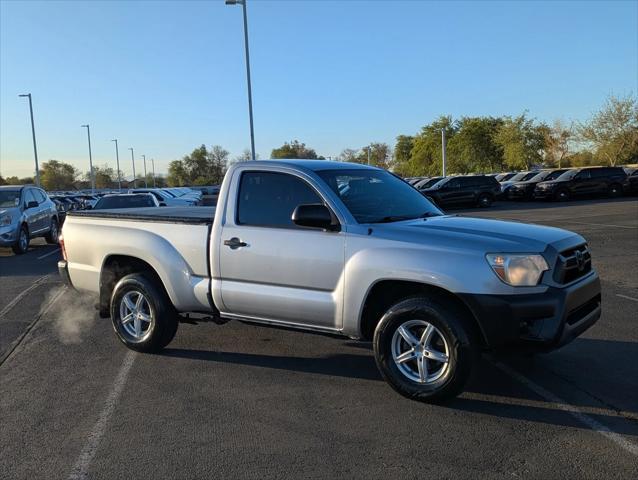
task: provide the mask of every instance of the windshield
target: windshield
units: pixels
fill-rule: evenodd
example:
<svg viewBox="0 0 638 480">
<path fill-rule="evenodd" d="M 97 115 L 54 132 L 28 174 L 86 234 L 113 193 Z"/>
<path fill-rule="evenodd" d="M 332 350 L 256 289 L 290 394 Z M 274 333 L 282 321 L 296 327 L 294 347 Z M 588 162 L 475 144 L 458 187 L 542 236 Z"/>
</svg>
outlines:
<svg viewBox="0 0 638 480">
<path fill-rule="evenodd" d="M 525 177 L 531 173 L 529 172 L 519 172 L 507 180 L 511 182 L 521 181 L 525 180 Z"/>
<path fill-rule="evenodd" d="M 416 190 L 397 177 L 384 170 L 362 169 L 339 169 L 316 172 L 341 199 L 354 218 L 360 223 L 380 223 L 428 217 L 442 215 L 441 211 Z"/>
<path fill-rule="evenodd" d="M 154 207 L 155 205 L 152 199 L 149 195 L 134 195 L 130 196 L 120 196 L 104 197 L 97 202 L 94 209 L 110 209 L 125 208 L 148 207 Z"/>
<path fill-rule="evenodd" d="M 496 176 L 496 180 L 500 182 L 509 180 L 511 178 L 516 174 L 510 173 L 504 173 Z"/>
<path fill-rule="evenodd" d="M 578 170 L 569 170 L 557 177 L 557 180 L 561 180 L 562 181 L 566 180 L 570 180 L 580 171 Z"/>
<path fill-rule="evenodd" d="M 534 182 L 539 182 L 548 179 L 551 172 L 549 171 L 544 171 L 535 175 L 528 180 Z"/>
<path fill-rule="evenodd" d="M 9 208 L 18 206 L 20 201 L 20 190 L 0 190 L 0 208 Z"/>
<path fill-rule="evenodd" d="M 556 179 L 566 172 L 566 170 L 557 170 L 550 173 L 550 174 L 546 176 L 545 181 L 550 181 Z"/>
<path fill-rule="evenodd" d="M 429 179 L 429 180 L 421 185 L 419 185 L 419 189 L 423 189 L 430 188 L 442 180 L 442 177 L 436 177 Z"/>
</svg>

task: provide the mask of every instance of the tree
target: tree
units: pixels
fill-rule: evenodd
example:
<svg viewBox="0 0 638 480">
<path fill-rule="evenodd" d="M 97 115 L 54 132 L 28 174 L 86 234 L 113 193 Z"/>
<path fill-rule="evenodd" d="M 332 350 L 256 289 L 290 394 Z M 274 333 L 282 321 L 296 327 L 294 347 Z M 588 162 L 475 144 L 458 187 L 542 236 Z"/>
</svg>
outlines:
<svg viewBox="0 0 638 480">
<path fill-rule="evenodd" d="M 105 189 L 113 187 L 114 178 L 117 178 L 113 168 L 109 167 L 105 164 L 103 167 L 95 166 L 94 165 L 93 169 L 95 177 L 95 187 L 98 189 Z M 90 173 L 86 174 L 87 181 L 91 182 L 90 181 Z"/>
<path fill-rule="evenodd" d="M 252 155 L 251 150 L 247 149 L 244 149 L 241 154 L 235 157 L 232 161 L 233 163 L 240 162 L 244 162 L 252 160 Z M 258 157 L 260 156 L 256 155 L 256 159 L 260 158 Z"/>
<path fill-rule="evenodd" d="M 169 163 L 167 183 L 172 186 L 197 185 L 209 185 L 221 183 L 227 167 L 229 152 L 218 145 L 213 146 L 208 150 L 205 145 L 201 145 L 188 155 L 184 156 L 181 160 L 175 160 Z"/>
<path fill-rule="evenodd" d="M 517 117 L 504 117 L 503 123 L 499 128 L 494 137 L 495 143 L 503 149 L 503 158 L 505 166 L 512 169 L 529 169 L 542 162 L 542 155 L 544 148 L 544 140 L 543 129 L 535 125 L 533 119 L 528 119 L 526 112 Z"/>
<path fill-rule="evenodd" d="M 6 185 L 6 182 L 2 176 L 0 174 L 0 186 L 2 185 Z"/>
<path fill-rule="evenodd" d="M 601 109 L 596 113 L 586 123 L 579 123 L 577 128 L 580 139 L 594 147 L 598 157 L 604 158 L 609 165 L 622 164 L 638 157 L 638 104 L 636 98 L 632 95 L 617 97 L 610 95 Z"/>
<path fill-rule="evenodd" d="M 297 140 L 292 140 L 294 141 L 284 143 L 281 147 L 273 149 L 271 153 L 271 158 L 276 159 L 319 159 L 314 149 L 307 148 L 305 144 L 301 143 Z"/>
<path fill-rule="evenodd" d="M 40 172 L 40 176 L 41 186 L 46 190 L 50 191 L 74 189 L 74 183 L 78 175 L 78 171 L 73 165 L 57 160 L 50 160 L 43 163 Z"/>
<path fill-rule="evenodd" d="M 430 124 L 424 126 L 419 134 L 415 136 L 414 143 L 411 153 L 407 174 L 413 176 L 440 175 L 442 171 L 442 153 L 441 130 L 445 128 L 446 134 L 446 138 L 449 143 L 457 132 L 457 127 L 454 123 L 451 116 L 441 116 Z"/>
<path fill-rule="evenodd" d="M 357 150 L 348 148 L 346 148 L 339 154 L 337 158 L 339 161 L 346 162 L 356 162 L 357 152 Z"/>
<path fill-rule="evenodd" d="M 559 120 L 555 120 L 551 127 L 544 127 L 543 129 L 545 148 L 545 163 L 560 168 L 563 164 L 564 159 L 568 156 L 570 149 L 570 142 L 573 136 L 573 125 L 565 125 L 563 121 Z"/>
<path fill-rule="evenodd" d="M 453 172 L 463 173 L 474 172 L 491 172 L 500 170 L 503 163 L 503 148 L 495 142 L 495 136 L 503 124 L 503 120 L 499 118 L 487 117 L 463 117 L 455 123 L 456 132 L 448 142 L 447 150 L 449 170 Z"/>
<path fill-rule="evenodd" d="M 396 173 L 402 175 L 408 175 L 411 152 L 414 145 L 414 137 L 407 135 L 399 135 L 396 139 L 396 143 L 394 149 L 393 164 L 393 168 Z"/>
</svg>

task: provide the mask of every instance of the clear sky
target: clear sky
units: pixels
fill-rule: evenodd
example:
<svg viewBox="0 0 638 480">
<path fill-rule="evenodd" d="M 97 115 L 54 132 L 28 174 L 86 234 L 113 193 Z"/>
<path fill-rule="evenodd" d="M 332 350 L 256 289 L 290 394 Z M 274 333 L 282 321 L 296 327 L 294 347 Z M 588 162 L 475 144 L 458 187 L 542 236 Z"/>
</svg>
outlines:
<svg viewBox="0 0 638 480">
<path fill-rule="evenodd" d="M 343 148 L 359 148 L 374 140 L 392 143 L 398 134 L 412 134 L 439 115 L 515 115 L 526 109 L 539 120 L 585 119 L 612 93 L 623 95 L 638 92 L 638 1 L 488 2 L 248 0 L 248 9 L 257 153 L 263 158 L 285 141 L 299 139 L 326 156 L 336 156 Z M 141 169 L 141 154 L 155 158 L 157 171 L 165 171 L 168 163 L 202 144 L 220 144 L 236 156 L 249 146 L 249 136 L 241 6 L 225 6 L 223 0 L 179 1 L 0 1 L 0 170 L 3 176 L 33 174 L 33 157 L 27 101 L 17 94 L 32 92 L 40 162 L 55 159 L 71 162 L 84 171 L 88 170 L 86 131 L 80 125 L 91 124 L 94 163 L 115 165 L 113 138 L 119 138 L 121 168 L 130 175 L 130 147 L 135 147 L 138 173 Z"/>
</svg>

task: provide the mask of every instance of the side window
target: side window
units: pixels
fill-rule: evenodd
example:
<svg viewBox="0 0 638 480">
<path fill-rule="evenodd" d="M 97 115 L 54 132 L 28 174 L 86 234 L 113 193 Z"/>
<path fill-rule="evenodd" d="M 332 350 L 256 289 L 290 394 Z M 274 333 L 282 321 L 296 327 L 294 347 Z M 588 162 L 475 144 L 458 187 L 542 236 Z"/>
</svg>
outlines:
<svg viewBox="0 0 638 480">
<path fill-rule="evenodd" d="M 463 188 L 471 187 L 476 185 L 476 179 L 472 177 L 461 177 L 458 179 L 460 187 Z"/>
<path fill-rule="evenodd" d="M 576 176 L 577 179 L 581 180 L 590 179 L 590 170 L 581 170 Z"/>
<path fill-rule="evenodd" d="M 460 182 L 458 178 L 456 178 L 449 181 L 448 181 L 446 185 L 448 189 L 455 189 L 460 187 Z"/>
<path fill-rule="evenodd" d="M 33 194 L 33 190 L 31 189 L 25 189 L 23 195 L 24 201 L 23 203 L 25 207 L 26 208 L 29 203 L 33 201 L 37 201 L 35 198 Z"/>
<path fill-rule="evenodd" d="M 41 190 L 35 189 L 31 191 L 35 194 L 34 195 L 36 200 L 40 204 L 46 201 L 46 199 L 45 195 Z"/>
<path fill-rule="evenodd" d="M 318 195 L 306 182 L 292 175 L 280 173 L 266 172 L 247 172 L 242 174 L 240 183 L 238 203 L 237 224 L 291 228 L 297 228 L 291 219 L 294 210 L 299 204 L 324 203 Z"/>
</svg>

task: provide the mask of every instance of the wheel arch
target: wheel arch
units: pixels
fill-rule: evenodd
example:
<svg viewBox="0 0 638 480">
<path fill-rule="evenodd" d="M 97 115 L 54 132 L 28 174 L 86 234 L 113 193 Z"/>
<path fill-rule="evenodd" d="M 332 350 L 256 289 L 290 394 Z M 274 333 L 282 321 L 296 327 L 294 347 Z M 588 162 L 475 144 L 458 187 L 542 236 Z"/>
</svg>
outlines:
<svg viewBox="0 0 638 480">
<path fill-rule="evenodd" d="M 135 273 L 145 274 L 157 284 L 163 291 L 169 297 L 163 282 L 160 276 L 154 268 L 148 262 L 133 256 L 116 254 L 105 257 L 100 273 L 99 292 L 99 302 L 98 307 L 100 316 L 105 318 L 110 316 L 110 302 L 114 287 L 120 279 L 127 275 Z"/>
<path fill-rule="evenodd" d="M 480 340 L 480 348 L 485 348 L 488 344 L 485 333 L 478 320 L 470 307 L 457 295 L 442 287 L 422 282 L 404 280 L 382 279 L 371 285 L 366 294 L 359 318 L 359 330 L 363 339 L 372 340 L 376 326 L 384 313 L 393 305 L 403 299 L 419 295 L 442 300 L 458 309 L 468 321 L 468 325 Z"/>
</svg>

